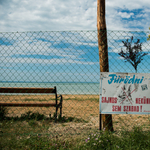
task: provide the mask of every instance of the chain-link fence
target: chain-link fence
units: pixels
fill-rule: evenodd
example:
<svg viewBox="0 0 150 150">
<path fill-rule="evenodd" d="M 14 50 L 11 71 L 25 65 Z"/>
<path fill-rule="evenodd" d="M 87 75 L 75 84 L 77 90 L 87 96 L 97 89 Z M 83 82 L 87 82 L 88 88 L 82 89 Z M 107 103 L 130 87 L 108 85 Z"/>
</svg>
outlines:
<svg viewBox="0 0 150 150">
<path fill-rule="evenodd" d="M 55 122 L 55 107 L 1 107 L 0 136 L 4 137 L 8 140 L 13 134 L 18 139 L 22 138 L 21 135 L 26 136 L 27 140 L 32 135 L 49 135 L 50 137 L 73 138 L 78 136 L 83 137 L 89 132 L 99 128 L 99 93 L 100 72 L 98 46 L 97 31 L 73 31 L 43 32 L 39 32 L 12 32 L 0 33 L 0 87 L 16 87 L 53 88 L 55 85 L 57 89 L 57 94 L 63 96 L 62 109 L 62 118 L 58 118 L 57 122 Z M 111 72 L 121 72 L 136 73 L 150 73 L 149 60 L 150 42 L 146 40 L 150 32 L 139 32 L 131 31 L 133 32 L 121 31 L 107 31 L 108 44 L 109 70 Z M 123 129 L 131 130 L 136 126 L 140 126 L 144 130 L 150 130 L 150 119 L 149 115 L 112 115 L 114 131 L 119 131 Z M 55 96 L 50 94 L 31 94 L 27 93 L 19 94 L 11 93 L 3 94 L 1 92 L 0 99 L 0 103 L 46 103 L 48 102 L 55 103 Z M 142 54 L 146 53 L 143 58 L 137 66 L 137 71 L 130 61 L 125 62 L 120 52 L 127 49 L 124 43 L 128 41 L 132 45 L 136 44 L 136 43 L 141 45 Z"/>
</svg>

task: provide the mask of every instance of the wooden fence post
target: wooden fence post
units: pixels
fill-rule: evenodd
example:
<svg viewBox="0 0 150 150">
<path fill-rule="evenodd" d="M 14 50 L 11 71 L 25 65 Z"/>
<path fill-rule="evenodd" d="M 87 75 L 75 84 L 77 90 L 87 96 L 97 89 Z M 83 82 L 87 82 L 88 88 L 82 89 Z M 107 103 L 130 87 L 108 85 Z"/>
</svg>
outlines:
<svg viewBox="0 0 150 150">
<path fill-rule="evenodd" d="M 109 67 L 108 56 L 108 52 L 107 37 L 107 33 L 105 17 L 105 0 L 97 0 L 97 25 L 98 39 L 99 55 L 100 71 L 101 72 L 109 72 Z M 99 121 L 101 122 L 102 121 L 103 127 L 106 131 L 113 131 L 112 115 L 110 114 L 103 114 L 103 115 L 100 114 L 100 119 L 102 115 L 102 118 L 103 119 Z"/>
</svg>

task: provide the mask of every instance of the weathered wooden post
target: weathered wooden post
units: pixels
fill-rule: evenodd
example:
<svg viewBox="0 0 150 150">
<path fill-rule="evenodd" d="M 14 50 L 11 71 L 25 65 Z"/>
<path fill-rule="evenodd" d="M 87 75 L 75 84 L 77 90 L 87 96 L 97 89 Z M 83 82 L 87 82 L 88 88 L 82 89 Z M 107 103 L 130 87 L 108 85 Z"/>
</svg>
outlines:
<svg viewBox="0 0 150 150">
<path fill-rule="evenodd" d="M 107 33 L 105 17 L 105 0 L 97 0 L 97 25 L 98 39 L 99 55 L 100 71 L 101 72 L 109 72 L 109 67 L 108 56 L 108 52 L 107 37 Z M 113 131 L 112 116 L 111 114 L 107 114 L 101 115 L 100 113 L 100 124 L 102 120 L 103 128 L 107 131 Z M 101 128 L 101 125 L 100 126 Z"/>
</svg>

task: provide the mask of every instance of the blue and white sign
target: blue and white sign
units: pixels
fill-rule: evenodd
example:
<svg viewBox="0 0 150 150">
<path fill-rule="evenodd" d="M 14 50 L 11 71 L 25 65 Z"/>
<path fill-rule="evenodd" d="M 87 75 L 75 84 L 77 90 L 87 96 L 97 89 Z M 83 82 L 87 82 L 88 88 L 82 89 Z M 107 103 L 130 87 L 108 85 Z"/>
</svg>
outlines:
<svg viewBox="0 0 150 150">
<path fill-rule="evenodd" d="M 134 73 L 118 73 L 106 72 L 102 72 L 100 75 L 100 90 L 101 88 L 100 95 L 100 113 L 103 114 L 150 114 L 150 74 Z"/>
</svg>

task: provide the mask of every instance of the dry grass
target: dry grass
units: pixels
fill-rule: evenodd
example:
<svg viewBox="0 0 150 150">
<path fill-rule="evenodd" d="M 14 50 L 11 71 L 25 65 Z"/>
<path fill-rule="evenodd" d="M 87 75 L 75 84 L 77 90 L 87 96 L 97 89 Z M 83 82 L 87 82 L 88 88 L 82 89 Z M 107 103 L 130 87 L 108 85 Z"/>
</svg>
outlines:
<svg viewBox="0 0 150 150">
<path fill-rule="evenodd" d="M 99 99 L 97 95 L 63 95 L 63 116 L 65 116 L 70 117 L 68 116 L 86 119 L 88 119 L 89 115 L 94 115 L 92 116 L 98 115 L 99 109 L 98 99 Z M 0 97 L 0 101 L 3 102 L 42 102 L 42 103 L 49 102 L 54 102 L 54 96 L 52 95 L 23 95 L 25 96 L 20 95 L 6 96 L 6 95 Z M 44 108 L 36 107 L 22 107 L 10 107 L 8 112 L 9 114 L 9 116 L 14 116 L 18 115 L 19 116 L 29 111 L 36 112 L 38 112 L 45 115 L 53 114 L 55 112 L 55 108 L 52 107 L 48 108 L 42 107 Z"/>
<path fill-rule="evenodd" d="M 60 134 L 68 133 L 77 134 L 82 132 L 86 132 L 89 129 L 98 129 L 99 127 L 99 96 L 97 95 L 63 95 L 63 106 L 62 113 L 63 111 L 63 116 L 68 117 L 72 117 L 82 119 L 88 122 L 78 122 L 60 123 L 56 123 L 58 124 L 51 123 L 48 129 L 49 132 L 54 131 L 52 132 L 57 132 Z M 112 115 L 113 117 L 113 121 L 114 129 L 118 131 L 122 129 L 122 128 L 130 130 L 134 126 L 140 126 L 144 129 L 146 130 L 150 129 L 150 116 L 148 115 Z M 50 95 L 17 95 L 5 96 L 7 95 L 0 96 L 0 101 L 5 102 L 28 102 L 54 102 L 54 96 Z M 23 107 L 12 107 L 8 108 L 9 117 L 19 116 L 22 114 L 24 114 L 29 111 L 36 112 L 38 112 L 47 116 L 50 114 L 53 115 L 55 111 L 55 108 L 51 107 L 50 108 L 46 108 L 30 107 L 31 108 Z"/>
</svg>

